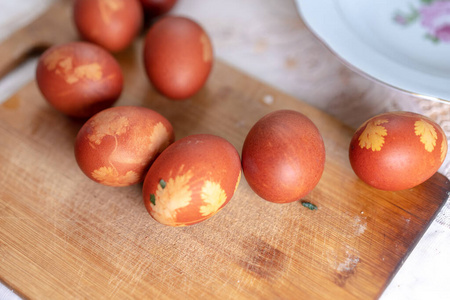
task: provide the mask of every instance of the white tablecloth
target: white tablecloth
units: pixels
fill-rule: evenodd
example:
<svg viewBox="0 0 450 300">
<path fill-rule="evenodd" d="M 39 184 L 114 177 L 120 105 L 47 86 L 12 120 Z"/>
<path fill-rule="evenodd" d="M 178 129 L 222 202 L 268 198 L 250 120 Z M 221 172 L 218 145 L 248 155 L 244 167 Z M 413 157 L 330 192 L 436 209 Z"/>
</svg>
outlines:
<svg viewBox="0 0 450 300">
<path fill-rule="evenodd" d="M 367 79 L 355 73 L 345 66 L 306 29 L 297 12 L 294 1 L 288 0 L 228 0 L 179 0 L 172 13 L 190 16 L 200 22 L 211 36 L 216 55 L 224 60 L 259 79 L 332 114 L 345 123 L 355 128 L 368 118 L 382 112 L 396 110 L 410 110 L 427 115 L 440 124 L 448 136 L 450 132 L 450 105 L 423 100 L 397 91 Z M 450 205 L 448 201 L 381 297 L 383 300 L 392 299 L 450 299 Z M 0 0 L 0 42 L 13 32 L 31 21 L 46 9 L 54 0 Z M 33 79 L 36 59 L 26 62 L 5 78 L 0 80 L 0 102 L 5 100 L 23 84 Z M 14 293 L 0 283 L 0 299 L 17 299 Z M 450 177 L 449 156 L 440 170 L 446 177 Z M 342 82 L 336 83 L 336 76 L 343 78 Z"/>
</svg>

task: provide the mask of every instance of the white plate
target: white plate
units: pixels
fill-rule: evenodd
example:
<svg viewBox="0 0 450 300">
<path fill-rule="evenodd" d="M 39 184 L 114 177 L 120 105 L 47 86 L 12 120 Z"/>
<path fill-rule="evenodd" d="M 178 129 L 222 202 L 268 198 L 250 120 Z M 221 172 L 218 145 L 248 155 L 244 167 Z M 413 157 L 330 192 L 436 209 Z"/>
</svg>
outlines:
<svg viewBox="0 0 450 300">
<path fill-rule="evenodd" d="M 437 101 L 450 102 L 450 1 L 445 0 L 316 0 L 296 0 L 300 13 L 308 27 L 333 51 L 340 57 L 358 70 L 377 80 L 404 91 Z"/>
</svg>

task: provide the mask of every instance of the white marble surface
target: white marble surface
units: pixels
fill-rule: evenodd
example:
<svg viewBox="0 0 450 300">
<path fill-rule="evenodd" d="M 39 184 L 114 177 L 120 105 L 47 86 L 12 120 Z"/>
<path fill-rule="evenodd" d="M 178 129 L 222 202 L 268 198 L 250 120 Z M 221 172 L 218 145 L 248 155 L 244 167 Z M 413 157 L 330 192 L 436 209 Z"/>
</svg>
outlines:
<svg viewBox="0 0 450 300">
<path fill-rule="evenodd" d="M 288 0 L 231 0 L 227 1 L 215 0 L 179 0 L 172 13 L 190 16 L 200 22 L 211 36 L 216 56 L 261 80 L 334 115 L 343 122 L 355 128 L 368 118 L 382 112 L 394 110 L 410 110 L 427 115 L 440 124 L 449 137 L 450 129 L 450 105 L 423 100 L 397 91 L 370 80 L 354 72 L 343 64 L 306 29 L 297 12 L 294 1 Z M 382 300 L 399 299 L 450 299 L 450 205 L 448 201 L 381 297 Z M 5 39 L 13 32 L 33 20 L 54 0 L 24 0 L 18 1 L 0 0 L 0 42 Z M 5 100 L 25 83 L 34 78 L 35 59 L 24 64 L 0 81 L 0 102 Z M 0 299 L 17 299 L 14 293 L 0 283 Z M 449 156 L 440 170 L 446 177 L 450 177 Z"/>
</svg>

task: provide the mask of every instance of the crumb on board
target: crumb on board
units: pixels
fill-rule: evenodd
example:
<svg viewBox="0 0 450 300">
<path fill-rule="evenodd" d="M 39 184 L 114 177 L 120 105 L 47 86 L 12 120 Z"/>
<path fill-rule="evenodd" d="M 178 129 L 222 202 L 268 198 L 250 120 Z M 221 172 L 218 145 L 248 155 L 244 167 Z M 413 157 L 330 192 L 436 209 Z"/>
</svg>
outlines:
<svg viewBox="0 0 450 300">
<path fill-rule="evenodd" d="M 366 217 L 355 216 L 353 225 L 354 233 L 356 236 L 360 236 L 362 234 L 366 231 L 367 227 Z"/>
<path fill-rule="evenodd" d="M 262 102 L 267 105 L 269 105 L 273 104 L 275 99 L 274 98 L 272 95 L 266 94 L 268 95 L 266 95 L 262 98 Z"/>
</svg>

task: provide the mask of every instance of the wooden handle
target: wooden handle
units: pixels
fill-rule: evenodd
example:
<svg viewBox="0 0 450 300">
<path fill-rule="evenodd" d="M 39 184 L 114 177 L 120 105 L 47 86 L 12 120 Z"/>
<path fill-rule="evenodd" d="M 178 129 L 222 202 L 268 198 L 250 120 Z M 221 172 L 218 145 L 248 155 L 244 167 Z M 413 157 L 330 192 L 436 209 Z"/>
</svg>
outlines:
<svg viewBox="0 0 450 300">
<path fill-rule="evenodd" d="M 11 36 L 0 45 L 0 79 L 24 61 L 32 54 L 40 49 L 46 46 L 39 43 L 36 36 L 30 36 L 30 35 L 26 27 Z"/>
<path fill-rule="evenodd" d="M 60 0 L 55 2 L 46 12 L 30 24 L 16 32 L 0 44 L 0 79 L 32 55 L 45 49 L 53 45 L 66 42 L 77 39 L 77 35 L 74 26 L 67 26 L 67 23 L 72 23 L 72 18 L 71 5 L 67 4 L 72 0 Z"/>
</svg>

